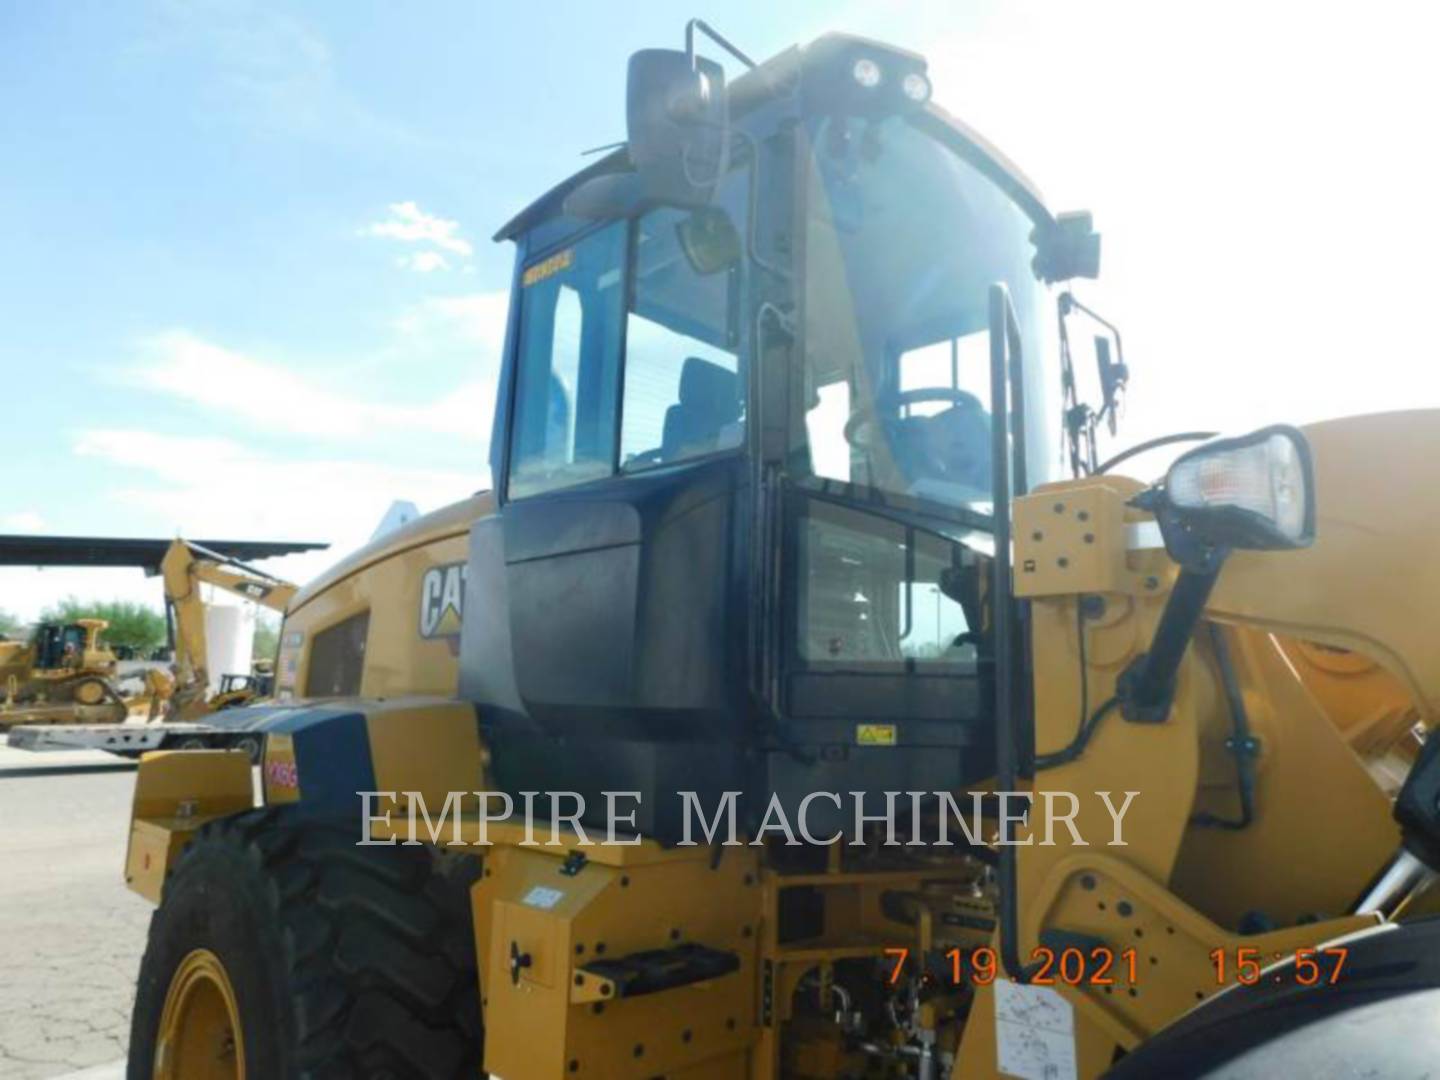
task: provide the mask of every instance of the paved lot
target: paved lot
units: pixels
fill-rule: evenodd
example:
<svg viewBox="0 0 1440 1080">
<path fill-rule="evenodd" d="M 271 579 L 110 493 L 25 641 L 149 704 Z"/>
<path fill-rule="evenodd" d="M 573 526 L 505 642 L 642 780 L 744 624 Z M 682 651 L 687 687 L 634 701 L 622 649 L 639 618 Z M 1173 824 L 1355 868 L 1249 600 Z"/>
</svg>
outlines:
<svg viewBox="0 0 1440 1080">
<path fill-rule="evenodd" d="M 133 771 L 5 775 L 16 767 L 55 767 L 116 762 L 102 753 L 32 755 L 0 747 L 0 1076 L 10 1080 L 38 1080 L 116 1061 L 125 1055 L 133 988 L 151 908 L 122 885 L 122 865 L 134 775 Z"/>
</svg>

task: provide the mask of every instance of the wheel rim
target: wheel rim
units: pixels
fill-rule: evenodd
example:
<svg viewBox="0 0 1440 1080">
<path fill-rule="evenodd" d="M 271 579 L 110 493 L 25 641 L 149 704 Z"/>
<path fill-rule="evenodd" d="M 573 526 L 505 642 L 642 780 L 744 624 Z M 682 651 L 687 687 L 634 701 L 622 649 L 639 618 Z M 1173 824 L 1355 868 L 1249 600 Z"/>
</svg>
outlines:
<svg viewBox="0 0 1440 1080">
<path fill-rule="evenodd" d="M 95 680 L 86 680 L 78 684 L 73 692 L 74 699 L 83 705 L 96 705 L 103 701 L 105 694 L 104 685 Z"/>
<path fill-rule="evenodd" d="M 191 951 L 178 966 L 169 984 L 161 1016 L 154 1071 L 154 1080 L 245 1080 L 244 1045 L 235 992 L 223 965 L 215 954 L 203 948 Z"/>
<path fill-rule="evenodd" d="M 246 753 L 252 764 L 260 764 L 262 759 L 261 745 L 259 741 L 252 737 L 246 737 L 238 740 L 235 744 L 235 748 Z"/>
</svg>

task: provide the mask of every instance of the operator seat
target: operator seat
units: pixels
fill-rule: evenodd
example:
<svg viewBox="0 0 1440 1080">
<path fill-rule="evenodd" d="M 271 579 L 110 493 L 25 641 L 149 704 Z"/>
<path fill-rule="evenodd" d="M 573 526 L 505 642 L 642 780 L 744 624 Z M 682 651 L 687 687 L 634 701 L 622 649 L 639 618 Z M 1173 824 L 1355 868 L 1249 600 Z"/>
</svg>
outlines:
<svg viewBox="0 0 1440 1080">
<path fill-rule="evenodd" d="M 722 435 L 728 425 L 734 425 L 741 415 L 740 383 L 738 375 L 712 362 L 691 355 L 684 361 L 678 386 L 678 402 L 667 409 L 662 432 L 661 461 L 668 462 L 711 452 L 723 448 Z"/>
<path fill-rule="evenodd" d="M 989 415 L 979 401 L 967 395 L 967 399 L 933 415 L 903 417 L 890 422 L 888 434 L 895 463 L 910 488 L 919 495 L 936 494 L 928 489 L 938 485 L 951 485 L 987 493 L 991 482 L 991 432 Z"/>
</svg>

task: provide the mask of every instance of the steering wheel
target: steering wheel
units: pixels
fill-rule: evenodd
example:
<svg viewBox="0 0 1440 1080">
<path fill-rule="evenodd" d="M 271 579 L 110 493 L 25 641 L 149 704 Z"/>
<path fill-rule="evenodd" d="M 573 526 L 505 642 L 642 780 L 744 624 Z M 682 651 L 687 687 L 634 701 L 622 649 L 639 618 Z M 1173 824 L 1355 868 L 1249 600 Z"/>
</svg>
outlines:
<svg viewBox="0 0 1440 1080">
<path fill-rule="evenodd" d="M 897 416 L 900 410 L 907 406 L 934 401 L 947 402 L 953 406 L 969 408 L 983 411 L 983 406 L 977 397 L 969 392 L 948 387 L 937 386 L 919 388 L 893 393 L 853 411 L 847 420 L 843 430 L 844 437 L 851 446 L 863 451 L 871 449 L 873 436 L 868 434 L 862 436 L 861 432 L 874 427 L 878 419 L 878 411 L 883 404 L 887 412 L 893 410 Z"/>
</svg>

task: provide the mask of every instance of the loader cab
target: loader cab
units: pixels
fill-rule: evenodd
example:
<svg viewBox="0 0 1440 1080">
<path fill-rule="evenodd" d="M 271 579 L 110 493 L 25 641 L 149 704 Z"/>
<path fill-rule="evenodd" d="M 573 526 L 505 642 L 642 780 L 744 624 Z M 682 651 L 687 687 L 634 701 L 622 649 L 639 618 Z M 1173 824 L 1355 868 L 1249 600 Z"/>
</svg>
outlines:
<svg viewBox="0 0 1440 1080">
<path fill-rule="evenodd" d="M 642 791 L 641 830 L 666 836 L 678 829 L 676 793 L 740 791 L 752 826 L 773 792 L 791 809 L 809 791 L 951 790 L 993 772 L 983 569 L 992 551 L 987 289 L 1005 282 L 1032 354 L 1041 356 L 1054 304 L 1032 266 L 1054 223 L 1024 179 L 979 139 L 929 103 L 923 58 L 861 39 L 832 35 L 747 72 L 725 89 L 719 66 L 696 57 L 638 54 L 631 67 L 631 143 L 538 200 L 497 234 L 518 249 L 491 460 L 501 504 L 471 535 L 461 693 L 478 702 L 502 788 L 520 783 L 564 791 Z M 657 71 L 705 88 L 703 128 L 724 131 L 680 148 L 683 169 L 666 156 L 665 131 L 641 130 Z M 1026 444 L 1032 482 L 1059 460 L 1052 435 L 1059 382 L 1039 361 L 1028 366 Z"/>
</svg>

